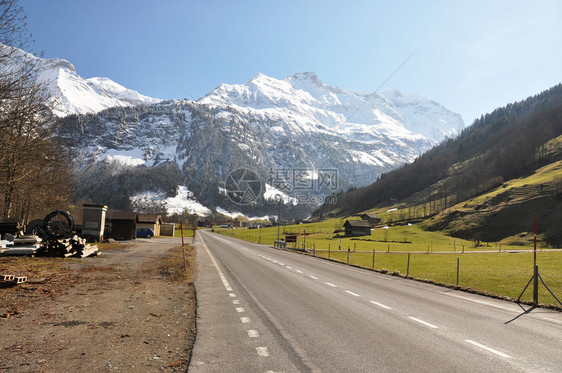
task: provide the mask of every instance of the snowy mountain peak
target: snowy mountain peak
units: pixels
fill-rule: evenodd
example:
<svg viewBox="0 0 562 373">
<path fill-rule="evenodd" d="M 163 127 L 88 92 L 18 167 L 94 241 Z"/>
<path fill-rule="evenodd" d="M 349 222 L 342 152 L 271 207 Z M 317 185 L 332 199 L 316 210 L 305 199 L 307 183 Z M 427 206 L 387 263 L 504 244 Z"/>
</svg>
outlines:
<svg viewBox="0 0 562 373">
<path fill-rule="evenodd" d="M 332 91 L 337 90 L 342 91 L 338 88 L 332 87 L 327 85 L 320 80 L 315 72 L 298 72 L 293 75 L 286 78 L 285 81 L 289 82 L 295 89 L 301 89 L 301 87 L 314 87 L 321 88 Z"/>
<path fill-rule="evenodd" d="M 61 117 L 73 114 L 95 113 L 111 107 L 120 107 L 144 104 L 154 104 L 163 100 L 145 96 L 124 87 L 108 78 L 95 78 L 85 79 L 78 75 L 73 64 L 66 60 L 57 58 L 49 59 L 37 57 L 27 52 L 17 49 L 13 56 L 11 63 L 15 66 L 22 63 L 31 62 L 35 67 L 38 81 L 44 85 L 50 96 L 54 105 L 54 113 Z M 2 68 L 10 69 L 10 65 Z"/>
<path fill-rule="evenodd" d="M 73 64 L 66 60 L 57 58 L 52 58 L 54 59 L 46 59 L 42 60 L 41 65 L 41 69 L 60 69 L 60 68 L 69 70 L 70 71 L 76 73 L 76 70 Z"/>
<path fill-rule="evenodd" d="M 260 73 L 244 84 L 222 85 L 204 97 L 198 102 L 215 106 L 234 106 L 261 117 L 273 116 L 286 118 L 286 122 L 292 129 L 295 134 L 312 130 L 327 131 L 343 127 L 344 133 L 355 139 L 379 139 L 380 135 L 389 136 L 406 136 L 412 139 L 425 139 L 435 144 L 460 132 L 465 127 L 461 116 L 446 109 L 433 101 L 416 95 L 403 93 L 396 89 L 379 93 L 367 93 L 356 91 L 348 91 L 322 83 L 315 72 L 301 72 L 290 76 L 283 80 L 279 80 Z"/>
</svg>

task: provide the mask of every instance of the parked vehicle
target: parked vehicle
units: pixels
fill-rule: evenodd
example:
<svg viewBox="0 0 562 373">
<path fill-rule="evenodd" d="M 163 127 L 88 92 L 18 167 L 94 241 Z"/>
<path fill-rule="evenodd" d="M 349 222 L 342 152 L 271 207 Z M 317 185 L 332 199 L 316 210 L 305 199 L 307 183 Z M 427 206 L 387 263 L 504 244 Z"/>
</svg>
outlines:
<svg viewBox="0 0 562 373">
<path fill-rule="evenodd" d="M 155 235 L 153 230 L 150 228 L 137 228 L 136 230 L 137 238 L 149 238 L 149 239 Z"/>
</svg>

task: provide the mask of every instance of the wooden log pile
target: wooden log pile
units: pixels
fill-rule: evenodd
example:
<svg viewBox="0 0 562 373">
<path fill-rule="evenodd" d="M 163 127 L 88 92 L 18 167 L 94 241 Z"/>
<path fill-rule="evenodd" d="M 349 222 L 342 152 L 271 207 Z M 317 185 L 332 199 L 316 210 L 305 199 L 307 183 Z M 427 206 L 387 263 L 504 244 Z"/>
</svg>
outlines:
<svg viewBox="0 0 562 373">
<path fill-rule="evenodd" d="M 99 250 L 97 245 L 91 245 L 86 243 L 86 239 L 76 235 L 69 239 L 57 240 L 50 240 L 43 242 L 42 246 L 37 251 L 37 256 L 66 257 L 80 257 L 82 258 L 90 256 L 99 255 Z"/>
</svg>

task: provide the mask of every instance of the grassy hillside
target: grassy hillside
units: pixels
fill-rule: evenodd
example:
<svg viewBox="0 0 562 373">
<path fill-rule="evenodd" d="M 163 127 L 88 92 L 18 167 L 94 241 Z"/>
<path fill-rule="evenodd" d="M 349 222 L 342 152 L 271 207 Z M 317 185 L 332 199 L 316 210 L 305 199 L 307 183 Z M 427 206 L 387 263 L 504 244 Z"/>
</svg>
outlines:
<svg viewBox="0 0 562 373">
<path fill-rule="evenodd" d="M 522 102 L 508 105 L 482 117 L 455 139 L 449 139 L 421 156 L 412 163 L 385 175 L 369 186 L 338 195 L 336 205 L 326 205 L 317 210 L 315 217 L 320 220 L 327 217 L 350 216 L 366 210 L 381 213 L 387 222 L 405 221 L 414 222 L 434 218 L 425 226 L 433 230 L 444 229 L 449 233 L 465 239 L 496 240 L 531 230 L 533 213 L 538 213 L 545 238 L 552 244 L 559 244 L 562 240 L 559 225 L 562 202 L 559 189 L 559 170 L 556 165 L 562 160 L 562 84 Z M 489 193 L 495 193 L 495 198 L 483 197 Z"/>
<path fill-rule="evenodd" d="M 490 191 L 464 201 L 445 210 L 425 221 L 423 225 L 426 229 L 443 231 L 455 236 L 467 239 L 491 241 L 497 241 L 512 236 L 525 237 L 525 232 L 533 233 L 533 215 L 537 213 L 538 231 L 544 240 L 556 245 L 562 244 L 562 230 L 560 226 L 562 219 L 562 161 L 558 161 L 541 168 L 531 175 L 526 177 L 513 179 Z"/>
</svg>

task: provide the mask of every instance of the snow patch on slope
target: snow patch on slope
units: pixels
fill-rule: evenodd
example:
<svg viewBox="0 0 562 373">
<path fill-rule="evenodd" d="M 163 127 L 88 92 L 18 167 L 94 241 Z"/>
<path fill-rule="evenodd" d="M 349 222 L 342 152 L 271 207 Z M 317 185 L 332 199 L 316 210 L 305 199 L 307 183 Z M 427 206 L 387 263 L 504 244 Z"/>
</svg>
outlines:
<svg viewBox="0 0 562 373">
<path fill-rule="evenodd" d="M 157 192 L 149 191 L 137 194 L 131 197 L 131 201 L 134 206 L 145 206 L 162 205 L 165 207 L 167 214 L 181 214 L 185 211 L 192 215 L 205 216 L 211 215 L 211 210 L 204 206 L 195 199 L 192 192 L 185 186 L 179 186 L 176 196 L 167 198 L 163 192 Z"/>
</svg>

